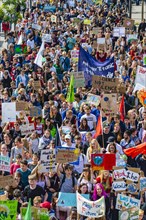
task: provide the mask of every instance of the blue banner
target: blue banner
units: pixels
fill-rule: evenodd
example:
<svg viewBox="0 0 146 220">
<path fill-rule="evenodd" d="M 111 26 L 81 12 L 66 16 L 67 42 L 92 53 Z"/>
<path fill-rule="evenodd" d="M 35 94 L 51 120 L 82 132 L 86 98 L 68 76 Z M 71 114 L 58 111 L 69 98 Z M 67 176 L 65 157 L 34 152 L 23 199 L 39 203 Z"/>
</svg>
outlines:
<svg viewBox="0 0 146 220">
<path fill-rule="evenodd" d="M 87 52 L 81 47 L 80 48 L 79 56 L 78 67 L 78 71 L 83 71 L 84 73 L 85 80 L 85 84 L 89 86 L 92 84 L 92 75 L 97 75 L 106 77 L 111 78 L 115 77 L 114 76 L 114 57 L 111 58 L 106 60 L 105 62 L 100 62 L 98 61 L 94 58 Z"/>
</svg>

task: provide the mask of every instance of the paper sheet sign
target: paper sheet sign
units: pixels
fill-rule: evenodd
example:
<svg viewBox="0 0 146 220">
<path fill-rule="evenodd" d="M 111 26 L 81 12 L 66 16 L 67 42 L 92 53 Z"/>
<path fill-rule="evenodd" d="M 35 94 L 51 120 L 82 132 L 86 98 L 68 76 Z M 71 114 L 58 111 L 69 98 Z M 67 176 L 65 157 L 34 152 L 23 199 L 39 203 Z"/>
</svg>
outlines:
<svg viewBox="0 0 146 220">
<path fill-rule="evenodd" d="M 39 31 L 41 30 L 41 26 L 37 24 L 32 24 L 32 28 Z"/>
<path fill-rule="evenodd" d="M 116 163 L 116 158 L 115 154 L 91 154 L 91 166 L 93 170 L 112 170 Z"/>
<path fill-rule="evenodd" d="M 117 196 L 116 205 L 116 209 L 120 210 L 127 209 L 135 207 L 140 208 L 140 200 L 136 199 L 132 197 L 127 196 L 122 194 L 118 194 Z"/>
<path fill-rule="evenodd" d="M 124 37 L 125 35 L 125 27 L 114 27 L 113 30 L 113 36 L 116 37 Z"/>
<path fill-rule="evenodd" d="M 97 43 L 100 44 L 105 44 L 105 38 L 97 38 Z"/>
<path fill-rule="evenodd" d="M 57 205 L 58 206 L 60 206 L 65 207 L 63 206 L 72 207 L 77 207 L 77 202 L 76 193 L 65 193 L 59 192 L 58 200 Z M 90 199 L 90 195 L 88 194 L 81 194 L 83 197 L 89 200 Z"/>
<path fill-rule="evenodd" d="M 91 24 L 91 20 L 87 19 L 86 19 L 82 22 L 86 25 L 90 25 Z"/>
<path fill-rule="evenodd" d="M 52 41 L 52 39 L 51 34 L 43 34 L 42 36 L 42 40 L 45 42 L 51 43 Z"/>
<path fill-rule="evenodd" d="M 102 197 L 98 200 L 94 201 L 90 201 L 86 199 L 80 194 L 77 191 L 77 210 L 78 214 L 81 214 L 79 215 L 95 218 L 99 218 L 104 216 L 105 214 L 105 202 L 104 197 Z"/>
<path fill-rule="evenodd" d="M 3 171 L 10 172 L 10 158 L 9 157 L 0 155 L 0 170 Z"/>
<path fill-rule="evenodd" d="M 31 134 L 33 134 L 31 133 L 35 130 L 34 125 L 35 124 L 25 124 L 20 126 L 21 131 L 21 135 L 25 136 Z"/>
<path fill-rule="evenodd" d="M 101 99 L 101 104 L 102 116 L 104 117 L 112 114 L 116 114 L 118 112 L 117 105 L 117 94 L 113 93 L 114 94 L 103 94 L 102 98 Z"/>
<path fill-rule="evenodd" d="M 39 167 L 39 172 L 43 173 L 44 172 L 54 171 L 56 167 L 56 162 L 55 149 L 47 149 L 45 150 L 41 150 L 41 155 L 40 159 L 41 163 Z"/>
<path fill-rule="evenodd" d="M 7 220 L 16 220 L 17 218 L 17 209 L 18 201 L 16 200 L 8 200 L 6 201 L 0 201 L 0 219 Z"/>
<path fill-rule="evenodd" d="M 52 22 L 56 23 L 57 21 L 57 16 L 53 15 L 51 15 L 51 22 Z"/>
<path fill-rule="evenodd" d="M 114 167 L 113 170 L 113 178 L 112 189 L 116 192 L 128 192 L 135 195 L 139 193 L 140 185 L 140 169 L 138 168 L 125 167 L 125 168 L 118 167 Z"/>
<path fill-rule="evenodd" d="M 16 104 L 15 102 L 11 102 L 9 103 L 2 103 L 2 123 L 12 122 L 16 122 Z"/>
</svg>

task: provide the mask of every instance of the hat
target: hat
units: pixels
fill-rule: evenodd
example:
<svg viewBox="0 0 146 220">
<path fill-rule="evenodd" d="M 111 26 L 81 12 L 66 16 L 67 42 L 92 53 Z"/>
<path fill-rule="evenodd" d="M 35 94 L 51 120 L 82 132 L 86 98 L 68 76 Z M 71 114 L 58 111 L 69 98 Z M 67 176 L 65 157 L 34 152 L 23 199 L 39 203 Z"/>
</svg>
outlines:
<svg viewBox="0 0 146 220">
<path fill-rule="evenodd" d="M 103 128 L 108 127 L 109 127 L 111 126 L 107 123 L 105 123 L 104 125 L 103 123 Z"/>
<path fill-rule="evenodd" d="M 46 201 L 40 204 L 41 209 L 42 208 L 46 208 L 50 210 L 51 208 L 51 203 Z"/>
<path fill-rule="evenodd" d="M 65 134 L 65 139 L 71 139 L 71 137 L 68 133 L 66 136 Z"/>
<path fill-rule="evenodd" d="M 112 136 L 111 135 L 108 139 L 107 143 L 111 143 L 115 141 L 115 137 Z"/>
</svg>

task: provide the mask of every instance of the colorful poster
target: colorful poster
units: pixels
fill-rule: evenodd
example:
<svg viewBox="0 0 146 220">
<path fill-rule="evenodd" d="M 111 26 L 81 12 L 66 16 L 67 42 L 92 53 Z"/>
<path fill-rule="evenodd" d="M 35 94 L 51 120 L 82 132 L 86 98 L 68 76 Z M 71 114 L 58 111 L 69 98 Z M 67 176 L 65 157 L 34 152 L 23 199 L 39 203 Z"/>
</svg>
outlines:
<svg viewBox="0 0 146 220">
<path fill-rule="evenodd" d="M 146 191 L 146 177 L 141 177 L 140 180 L 140 191 Z"/>
<path fill-rule="evenodd" d="M 91 166 L 93 170 L 112 170 L 116 163 L 116 158 L 115 154 L 91 154 Z"/>
<path fill-rule="evenodd" d="M 30 117 L 37 117 L 42 116 L 42 111 L 41 107 L 33 106 L 31 107 L 30 108 Z"/>
<path fill-rule="evenodd" d="M 16 200 L 8 200 L 6 201 L 0 201 L 0 219 L 3 220 L 16 220 L 17 218 L 16 219 L 17 213 L 17 209 L 18 201 Z"/>
<path fill-rule="evenodd" d="M 41 150 L 41 155 L 40 159 L 41 163 L 39 167 L 39 171 L 42 173 L 45 172 L 54 171 L 56 167 L 56 162 L 55 149 L 47 149 L 45 150 Z"/>
<path fill-rule="evenodd" d="M 115 93 L 111 94 L 113 93 L 109 94 L 103 94 L 102 98 L 101 99 L 101 103 L 102 117 L 108 116 L 109 115 L 116 114 L 118 112 L 117 99 L 117 94 Z"/>
<path fill-rule="evenodd" d="M 94 104 L 92 105 L 98 106 L 100 104 L 101 98 L 100 96 L 89 93 L 88 93 L 86 102 L 89 104 Z"/>
<path fill-rule="evenodd" d="M 11 102 L 9 103 L 2 103 L 2 123 L 12 122 L 16 122 L 16 104 L 15 102 Z"/>
<path fill-rule="evenodd" d="M 9 157 L 0 155 L 0 171 L 3 171 L 10 172 L 10 158 Z"/>
<path fill-rule="evenodd" d="M 78 63 L 79 55 L 79 50 L 71 50 L 71 62 L 76 63 Z"/>
<path fill-rule="evenodd" d="M 48 209 L 46 208 L 31 207 L 32 211 L 32 219 L 37 220 L 49 220 L 48 211 Z M 21 207 L 20 209 L 22 220 L 24 220 L 25 215 L 27 210 L 27 207 Z"/>
<path fill-rule="evenodd" d="M 77 207 L 77 202 L 76 193 L 65 193 L 59 192 L 58 200 L 57 205 L 58 206 Z M 90 195 L 88 194 L 81 194 L 83 197 L 89 200 L 90 199 Z"/>
<path fill-rule="evenodd" d="M 27 45 L 25 45 L 21 44 L 23 45 L 15 45 L 14 51 L 15 49 L 15 54 L 26 54 L 27 52 Z"/>
<path fill-rule="evenodd" d="M 59 163 L 68 163 L 76 161 L 80 162 L 78 160 L 79 153 L 77 149 L 76 151 L 74 148 L 69 148 L 69 149 L 66 147 L 60 147 L 62 148 L 58 148 L 56 152 L 56 162 Z"/>
<path fill-rule="evenodd" d="M 139 218 L 139 209 L 135 207 L 133 208 L 121 211 L 119 211 L 119 220 L 138 220 Z"/>
<path fill-rule="evenodd" d="M 77 210 L 78 214 L 81 214 L 79 215 L 95 218 L 99 218 L 104 216 L 105 214 L 105 202 L 104 197 L 102 197 L 98 200 L 94 201 L 90 201 L 85 198 L 80 194 L 77 191 Z"/>
<path fill-rule="evenodd" d="M 120 210 L 127 209 L 135 207 L 140 208 L 140 200 L 137 199 L 132 197 L 127 196 L 122 194 L 118 194 L 117 196 L 116 205 L 116 209 Z"/>
<path fill-rule="evenodd" d="M 82 22 L 86 25 L 90 25 L 91 24 L 91 20 L 87 19 L 86 19 Z"/>
</svg>

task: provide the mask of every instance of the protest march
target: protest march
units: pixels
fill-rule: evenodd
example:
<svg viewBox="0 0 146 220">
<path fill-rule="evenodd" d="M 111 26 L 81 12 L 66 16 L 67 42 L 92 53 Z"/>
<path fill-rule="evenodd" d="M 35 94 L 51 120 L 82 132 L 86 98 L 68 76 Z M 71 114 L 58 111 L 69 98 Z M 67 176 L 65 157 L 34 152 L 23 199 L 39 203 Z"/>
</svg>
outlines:
<svg viewBox="0 0 146 220">
<path fill-rule="evenodd" d="M 129 0 L 91 0 L 87 1 L 81 0 L 42 0 L 10 1 L 9 5 L 16 8 L 16 13 L 8 19 L 6 1 L 2 2 L 4 9 L 3 18 L 0 18 L 6 46 L 0 49 L 0 195 L 0 220 L 146 220 L 146 19 L 142 20 L 139 24 L 130 16 Z"/>
</svg>

